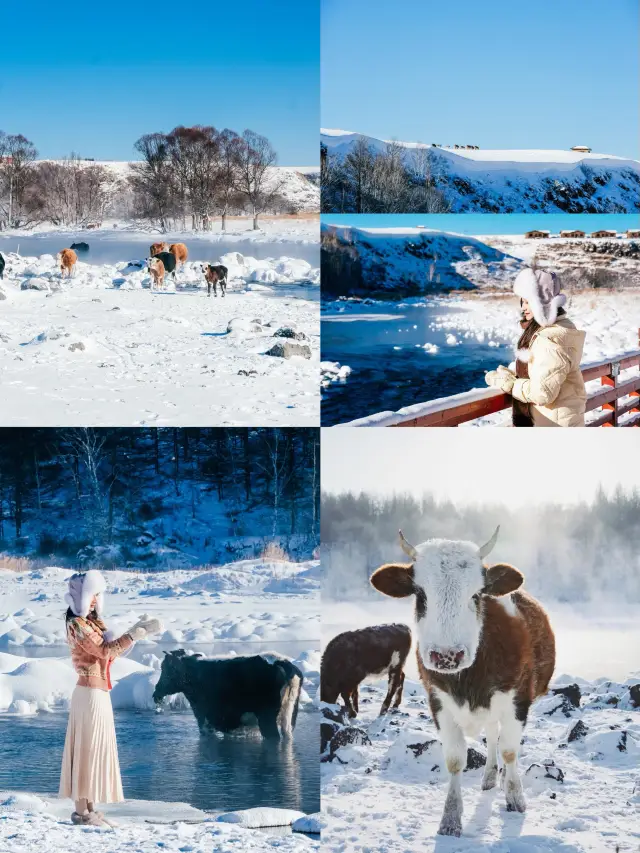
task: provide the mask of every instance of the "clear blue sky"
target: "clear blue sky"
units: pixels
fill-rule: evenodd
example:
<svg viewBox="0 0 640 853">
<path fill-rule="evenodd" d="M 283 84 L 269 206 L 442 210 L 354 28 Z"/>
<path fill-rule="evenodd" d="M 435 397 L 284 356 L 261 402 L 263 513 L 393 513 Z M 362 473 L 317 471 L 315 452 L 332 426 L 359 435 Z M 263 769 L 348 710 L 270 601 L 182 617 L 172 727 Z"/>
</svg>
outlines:
<svg viewBox="0 0 640 853">
<path fill-rule="evenodd" d="M 242 0 L 238 3 L 191 0 L 187 4 L 114 0 L 105 3 L 70 0 L 62 4 L 38 1 L 3 4 L 0 55 L 0 129 L 10 133 L 23 133 L 35 143 L 42 157 L 60 157 L 75 151 L 88 158 L 124 160 L 134 157 L 133 142 L 144 133 L 171 130 L 175 125 L 208 124 L 241 132 L 247 127 L 267 136 L 275 147 L 282 165 L 312 165 L 318 163 L 319 91 L 319 0 Z"/>
<path fill-rule="evenodd" d="M 323 223 L 368 228 L 413 227 L 421 225 L 427 228 L 468 235 L 521 234 L 533 229 L 549 230 L 553 233 L 558 233 L 562 230 L 580 229 L 588 233 L 600 229 L 615 230 L 619 232 L 640 227 L 640 214 L 402 214 L 398 215 L 372 214 L 337 215 L 326 214 L 321 217 Z"/>
<path fill-rule="evenodd" d="M 322 126 L 350 130 L 382 138 L 445 144 L 476 144 L 484 148 L 569 148 L 580 143 L 596 151 L 637 158 L 639 154 L 638 125 L 638 0 L 485 0 L 404 0 L 390 5 L 386 0 L 322 0 Z"/>
</svg>

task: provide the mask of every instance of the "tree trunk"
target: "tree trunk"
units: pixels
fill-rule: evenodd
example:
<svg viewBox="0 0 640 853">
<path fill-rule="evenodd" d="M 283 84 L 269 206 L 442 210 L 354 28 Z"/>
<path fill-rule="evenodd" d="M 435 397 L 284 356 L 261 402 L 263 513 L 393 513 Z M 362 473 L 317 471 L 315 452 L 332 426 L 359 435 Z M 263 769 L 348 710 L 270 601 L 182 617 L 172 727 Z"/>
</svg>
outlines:
<svg viewBox="0 0 640 853">
<path fill-rule="evenodd" d="M 221 218 L 221 229 L 223 232 L 226 231 L 226 222 L 227 216 L 226 212 L 223 212 Z"/>
</svg>

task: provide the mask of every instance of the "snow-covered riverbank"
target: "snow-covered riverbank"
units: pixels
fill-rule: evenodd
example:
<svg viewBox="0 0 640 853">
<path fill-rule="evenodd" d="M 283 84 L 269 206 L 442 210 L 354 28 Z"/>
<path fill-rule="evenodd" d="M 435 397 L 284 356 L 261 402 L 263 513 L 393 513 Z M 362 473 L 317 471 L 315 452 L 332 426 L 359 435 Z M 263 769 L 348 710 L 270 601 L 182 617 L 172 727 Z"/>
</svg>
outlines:
<svg viewBox="0 0 640 853">
<path fill-rule="evenodd" d="M 297 257 L 259 261 L 232 251 L 219 260 L 229 268 L 229 288 L 226 298 L 207 298 L 204 278 L 197 263 L 188 263 L 165 291 L 150 291 L 148 271 L 135 264 L 77 265 L 77 272 L 69 281 L 60 279 L 53 257 L 27 258 L 9 254 L 4 280 L 0 285 L 0 378 L 3 388 L 2 425 L 106 425 L 236 425 L 251 424 L 293 426 L 316 425 L 318 418 L 319 311 L 315 297 L 320 271 Z M 283 335 L 298 335 L 297 345 L 285 344 Z M 286 356 L 267 353 L 275 347 Z"/>
<path fill-rule="evenodd" d="M 135 800 L 108 807 L 105 811 L 109 820 L 115 824 L 113 828 L 79 828 L 72 825 L 69 818 L 72 808 L 71 802 L 44 796 L 0 790 L 0 846 L 7 853 L 67 853 L 81 842 L 89 845 L 97 853 L 112 853 L 123 850 L 133 853 L 146 853 L 160 849 L 169 853 L 205 851 L 209 853 L 227 853 L 238 850 L 254 853 L 268 853 L 275 849 L 288 853 L 308 853 L 319 849 L 319 841 L 301 834 L 307 826 L 318 826 L 317 820 L 313 816 L 296 819 L 293 813 L 278 809 L 264 809 L 265 818 L 290 827 L 293 821 L 294 833 L 285 828 L 276 834 L 248 828 L 240 824 L 213 819 L 210 815 L 186 804 Z"/>
</svg>

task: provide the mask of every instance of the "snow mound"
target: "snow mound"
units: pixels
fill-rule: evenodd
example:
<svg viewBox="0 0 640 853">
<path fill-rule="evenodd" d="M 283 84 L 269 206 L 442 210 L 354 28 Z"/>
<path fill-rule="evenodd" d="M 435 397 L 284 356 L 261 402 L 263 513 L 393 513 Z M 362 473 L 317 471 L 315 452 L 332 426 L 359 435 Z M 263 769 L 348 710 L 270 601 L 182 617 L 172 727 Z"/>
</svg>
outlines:
<svg viewBox="0 0 640 853">
<path fill-rule="evenodd" d="M 261 807 L 223 813 L 216 818 L 218 822 L 237 824 L 249 828 L 287 826 L 296 821 L 307 817 L 304 812 L 286 809 Z"/>
</svg>

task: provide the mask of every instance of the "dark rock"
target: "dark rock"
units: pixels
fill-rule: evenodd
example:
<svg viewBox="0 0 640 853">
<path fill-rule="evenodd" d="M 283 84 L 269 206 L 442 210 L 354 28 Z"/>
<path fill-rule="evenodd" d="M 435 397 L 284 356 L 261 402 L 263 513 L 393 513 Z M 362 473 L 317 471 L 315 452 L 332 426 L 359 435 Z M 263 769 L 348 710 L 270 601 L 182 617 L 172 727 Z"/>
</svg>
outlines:
<svg viewBox="0 0 640 853">
<path fill-rule="evenodd" d="M 486 765 L 486 757 L 484 754 L 473 748 L 468 748 L 467 753 L 467 764 L 465 770 L 473 770 Z"/>
<path fill-rule="evenodd" d="M 533 776 L 538 779 L 544 778 L 548 778 L 562 783 L 564 780 L 564 773 L 560 768 L 556 766 L 552 759 L 548 759 L 541 764 L 535 763 L 529 766 L 529 767 L 526 771 L 525 775 Z"/>
<path fill-rule="evenodd" d="M 570 717 L 575 712 L 576 708 L 571 700 L 566 695 L 562 694 L 557 697 L 558 701 L 551 710 L 543 712 L 545 715 L 550 716 L 559 711 L 566 717 Z"/>
<path fill-rule="evenodd" d="M 75 342 L 71 344 L 70 344 L 68 348 L 71 351 L 84 351 L 86 348 L 83 342 Z"/>
<path fill-rule="evenodd" d="M 560 688 L 553 689 L 552 692 L 555 695 L 561 695 L 566 697 L 576 709 L 580 708 L 581 698 L 581 692 L 578 684 L 574 683 Z"/>
<path fill-rule="evenodd" d="M 408 744 L 406 748 L 411 750 L 416 758 L 421 756 L 423 753 L 428 752 L 431 746 L 436 743 L 436 739 L 432 739 L 422 742 L 417 742 L 413 744 Z"/>
<path fill-rule="evenodd" d="M 311 359 L 311 350 L 309 346 L 305 344 L 300 344 L 285 340 L 286 341 L 276 343 L 273 347 L 265 353 L 266 355 L 289 359 L 293 357 L 298 356 L 308 359 Z"/>
<path fill-rule="evenodd" d="M 302 332 L 298 332 L 291 327 L 281 327 L 274 333 L 273 337 L 278 337 L 299 340 L 308 340 L 307 336 Z"/>
<path fill-rule="evenodd" d="M 339 728 L 332 737 L 329 743 L 329 756 L 326 760 L 332 761 L 336 757 L 340 762 L 341 760 L 337 754 L 338 750 L 345 746 L 358 745 L 366 746 L 371 745 L 371 741 L 368 735 L 364 729 L 353 726 L 346 726 Z"/>
<path fill-rule="evenodd" d="M 637 685 L 632 685 L 629 689 L 630 699 L 633 707 L 640 708 L 640 684 L 635 684 Z"/>
<path fill-rule="evenodd" d="M 586 724 L 582 720 L 578 720 L 571 729 L 569 733 L 567 738 L 568 742 L 572 742 L 583 739 L 585 737 L 589 730 Z"/>
<path fill-rule="evenodd" d="M 328 745 L 334 736 L 340 728 L 339 723 L 326 722 L 322 722 L 320 726 L 320 738 L 321 742 L 320 749 L 321 754 L 325 752 Z"/>
<path fill-rule="evenodd" d="M 617 746 L 618 751 L 626 753 L 627 751 L 627 731 L 622 731 L 618 742 L 616 746 Z"/>
</svg>

